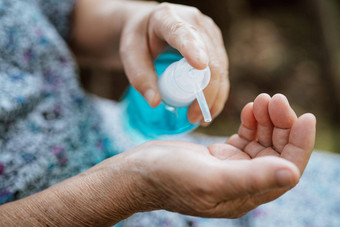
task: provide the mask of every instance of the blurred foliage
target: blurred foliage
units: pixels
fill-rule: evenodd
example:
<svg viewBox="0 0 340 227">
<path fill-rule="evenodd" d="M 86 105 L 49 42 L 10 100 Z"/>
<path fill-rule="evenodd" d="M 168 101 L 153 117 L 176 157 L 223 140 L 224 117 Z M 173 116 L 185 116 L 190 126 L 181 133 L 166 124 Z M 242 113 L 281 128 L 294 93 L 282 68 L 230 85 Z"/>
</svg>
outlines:
<svg viewBox="0 0 340 227">
<path fill-rule="evenodd" d="M 214 135 L 230 135 L 236 131 L 240 121 L 239 116 L 242 107 L 248 102 L 252 101 L 259 94 L 265 92 L 269 94 L 282 93 L 287 96 L 292 106 L 297 113 L 312 112 L 318 117 L 316 148 L 340 153 L 340 35 L 340 22 L 339 18 L 340 6 L 339 2 L 335 0 L 237 0 L 217 0 L 211 1 L 201 0 L 169 1 L 171 2 L 195 6 L 212 18 L 221 29 L 223 34 L 230 61 L 230 70 L 231 92 L 225 108 L 222 113 L 211 126 L 198 129 L 198 131 Z M 104 96 L 116 98 L 120 96 L 122 91 L 122 84 L 126 85 L 127 81 L 122 77 L 118 80 L 107 82 L 113 77 L 107 74 L 102 84 L 96 79 L 97 86 L 91 85 L 91 90 Z M 92 84 L 89 79 L 84 83 Z M 109 86 L 105 90 L 104 86 Z"/>
</svg>

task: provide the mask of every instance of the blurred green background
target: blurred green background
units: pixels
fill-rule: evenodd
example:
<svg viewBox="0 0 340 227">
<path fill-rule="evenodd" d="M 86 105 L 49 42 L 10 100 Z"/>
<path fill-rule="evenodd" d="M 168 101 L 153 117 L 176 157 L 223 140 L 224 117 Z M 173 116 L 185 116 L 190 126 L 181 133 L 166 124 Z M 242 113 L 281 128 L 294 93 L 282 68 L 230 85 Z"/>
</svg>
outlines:
<svg viewBox="0 0 340 227">
<path fill-rule="evenodd" d="M 295 111 L 300 115 L 305 112 L 310 112 L 315 114 L 317 118 L 317 134 L 316 149 L 340 153 L 340 12 L 340 1 L 336 0 L 218 0 L 211 1 L 200 0 L 170 1 L 171 2 L 194 6 L 213 19 L 222 31 L 230 62 L 230 73 L 231 89 L 229 98 L 222 113 L 210 126 L 197 129 L 197 131 L 213 135 L 228 136 L 236 132 L 240 122 L 239 115 L 243 106 L 254 99 L 259 94 L 265 92 L 271 95 L 281 93 L 286 95 Z M 82 81 L 86 89 L 96 94 L 117 100 L 122 94 L 128 83 L 122 72 L 109 72 L 102 69 L 81 68 Z"/>
</svg>

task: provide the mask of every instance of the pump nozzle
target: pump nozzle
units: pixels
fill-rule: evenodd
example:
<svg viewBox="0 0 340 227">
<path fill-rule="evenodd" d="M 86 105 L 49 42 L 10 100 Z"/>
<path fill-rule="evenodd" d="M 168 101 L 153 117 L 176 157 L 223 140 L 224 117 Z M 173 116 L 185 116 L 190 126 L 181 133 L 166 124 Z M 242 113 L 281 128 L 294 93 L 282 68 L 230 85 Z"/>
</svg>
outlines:
<svg viewBox="0 0 340 227">
<path fill-rule="evenodd" d="M 207 86 L 210 80 L 210 71 L 209 67 L 202 70 L 198 70 L 194 68 L 183 58 L 183 59 L 170 65 L 162 75 L 159 81 L 159 86 L 163 101 L 168 104 L 175 107 L 185 106 L 190 104 L 196 98 L 198 102 L 205 122 L 209 122 L 213 120 L 212 119 L 206 100 L 203 93 L 203 89 Z"/>
<path fill-rule="evenodd" d="M 204 95 L 203 90 L 198 84 L 196 80 L 194 80 L 195 90 L 195 95 L 202 113 L 203 117 L 205 122 L 211 122 L 212 120 L 212 119 L 208 104 L 207 103 Z"/>
<path fill-rule="evenodd" d="M 211 122 L 212 120 L 212 119 L 209 108 L 204 95 L 202 90 L 195 94 L 200 108 L 205 122 Z"/>
</svg>

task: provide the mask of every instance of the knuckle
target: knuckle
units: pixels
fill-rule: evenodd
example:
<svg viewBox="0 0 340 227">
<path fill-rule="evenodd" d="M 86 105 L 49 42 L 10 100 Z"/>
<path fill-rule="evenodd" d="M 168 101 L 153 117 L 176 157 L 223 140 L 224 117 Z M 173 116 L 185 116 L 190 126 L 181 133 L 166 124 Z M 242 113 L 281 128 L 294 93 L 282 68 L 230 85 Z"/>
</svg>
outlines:
<svg viewBox="0 0 340 227">
<path fill-rule="evenodd" d="M 182 21 L 178 21 L 170 25 L 170 28 L 169 28 L 172 33 L 177 33 L 181 32 L 186 25 L 186 23 Z"/>
<path fill-rule="evenodd" d="M 191 14 L 195 17 L 197 18 L 201 18 L 202 17 L 202 13 L 198 8 L 194 7 L 190 7 Z"/>
<path fill-rule="evenodd" d="M 221 69 L 222 68 L 220 63 L 217 59 L 217 55 L 216 57 L 211 57 L 211 59 L 209 63 L 209 67 L 212 68 L 210 69 L 216 72 L 220 73 Z"/>
<path fill-rule="evenodd" d="M 195 25 L 187 23 L 184 23 L 179 30 L 178 29 L 179 34 L 184 34 L 185 38 L 189 40 L 195 40 L 197 42 L 198 40 L 198 36 L 195 34 L 199 33 L 199 30 Z"/>
<path fill-rule="evenodd" d="M 220 61 L 215 58 L 211 58 L 209 65 L 209 66 L 211 70 L 214 76 L 216 76 L 220 78 L 224 79 L 228 78 L 229 73 L 228 72 L 228 68 L 225 63 Z M 218 74 L 216 75 L 214 75 L 214 74 Z"/>
<path fill-rule="evenodd" d="M 180 35 L 185 34 L 187 36 L 189 35 L 191 37 L 193 36 L 192 32 L 198 32 L 198 28 L 195 26 L 186 22 L 182 21 L 177 21 L 173 23 L 170 26 L 169 30 L 170 30 L 172 34 Z"/>
<path fill-rule="evenodd" d="M 220 77 L 216 75 L 214 76 L 212 76 L 210 80 L 209 84 L 207 88 L 208 88 L 210 92 L 213 92 L 217 93 L 218 91 L 219 85 L 220 87 Z"/>
<path fill-rule="evenodd" d="M 218 68 L 218 72 L 221 78 L 221 80 L 225 80 L 227 77 L 227 73 L 228 75 L 226 68 L 224 67 L 220 64 L 220 67 Z"/>
<path fill-rule="evenodd" d="M 150 18 L 153 18 L 149 20 L 151 21 L 150 22 L 154 21 L 152 19 L 155 19 L 157 21 L 163 21 L 163 23 L 166 18 L 173 15 L 173 6 L 172 4 L 167 2 L 162 2 L 164 3 L 160 3 L 152 12 L 151 11 Z"/>
<path fill-rule="evenodd" d="M 158 6 L 158 8 L 160 11 L 171 12 L 173 8 L 173 5 L 172 4 L 167 2 L 162 2 L 164 3 L 160 3 Z"/>
<path fill-rule="evenodd" d="M 211 26 L 216 26 L 217 28 L 217 26 L 212 18 L 208 16 L 204 15 L 204 18 L 207 24 Z"/>
<path fill-rule="evenodd" d="M 214 29 L 217 28 L 218 28 L 218 27 L 214 20 L 210 17 L 206 15 L 202 14 L 202 19 L 205 25 L 206 26 Z"/>
</svg>

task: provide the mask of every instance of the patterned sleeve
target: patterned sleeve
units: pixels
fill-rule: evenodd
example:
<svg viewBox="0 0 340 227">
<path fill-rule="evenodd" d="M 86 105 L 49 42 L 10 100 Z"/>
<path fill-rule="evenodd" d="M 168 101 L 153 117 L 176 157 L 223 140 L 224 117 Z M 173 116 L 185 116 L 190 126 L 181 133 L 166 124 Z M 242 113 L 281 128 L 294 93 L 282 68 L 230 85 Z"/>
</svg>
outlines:
<svg viewBox="0 0 340 227">
<path fill-rule="evenodd" d="M 64 138 L 57 136 L 55 127 L 61 127 L 66 118 L 62 118 L 64 109 L 61 101 L 66 100 L 63 95 L 68 96 L 67 91 L 73 89 L 75 78 L 72 59 L 63 40 L 42 12 L 38 5 L 26 0 L 0 0 L 0 204 L 24 197 L 41 190 L 49 186 L 46 175 L 51 163 L 58 163 L 59 153 L 53 157 L 53 144 L 61 144 Z M 57 142 L 52 139 L 63 138 Z M 49 136 L 50 132 L 54 132 L 53 136 Z M 61 179 L 57 177 L 53 179 Z"/>
<path fill-rule="evenodd" d="M 76 0 L 38 0 L 39 5 L 42 11 L 53 25 L 54 25 L 59 33 L 64 39 L 68 39 L 69 34 L 70 34 L 72 15 L 73 10 Z"/>
</svg>

